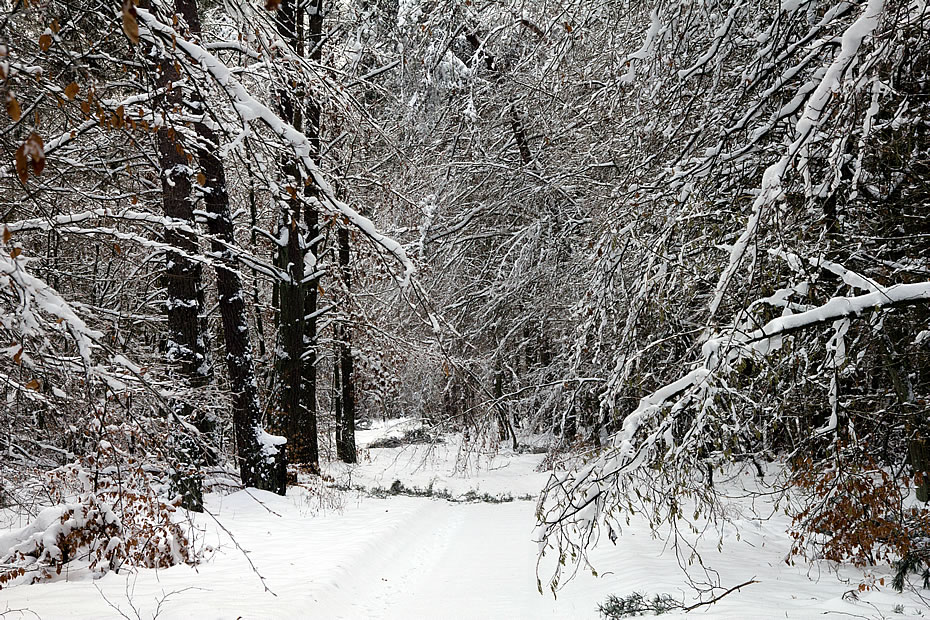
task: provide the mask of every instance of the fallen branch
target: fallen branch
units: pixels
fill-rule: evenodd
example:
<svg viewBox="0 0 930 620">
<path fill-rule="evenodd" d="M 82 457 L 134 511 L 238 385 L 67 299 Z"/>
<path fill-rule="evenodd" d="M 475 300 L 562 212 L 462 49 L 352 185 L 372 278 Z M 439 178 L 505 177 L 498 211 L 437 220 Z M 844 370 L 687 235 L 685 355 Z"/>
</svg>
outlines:
<svg viewBox="0 0 930 620">
<path fill-rule="evenodd" d="M 702 601 L 690 606 L 682 606 L 683 611 L 688 612 L 692 611 L 702 606 L 714 604 L 731 593 L 739 590 L 743 587 L 753 584 L 760 583 L 754 577 L 746 582 L 732 587 L 721 594 L 707 601 Z"/>
</svg>

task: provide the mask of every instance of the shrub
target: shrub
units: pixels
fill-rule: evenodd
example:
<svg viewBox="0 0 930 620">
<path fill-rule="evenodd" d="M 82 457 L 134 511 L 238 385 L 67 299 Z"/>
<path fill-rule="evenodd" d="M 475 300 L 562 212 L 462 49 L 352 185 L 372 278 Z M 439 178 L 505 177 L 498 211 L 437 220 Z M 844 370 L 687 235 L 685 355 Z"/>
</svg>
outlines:
<svg viewBox="0 0 930 620">
<path fill-rule="evenodd" d="M 902 588 L 905 573 L 926 566 L 929 558 L 926 543 L 930 536 L 930 511 L 924 506 L 911 506 L 905 501 L 909 494 L 910 479 L 896 480 L 890 472 L 867 455 L 846 453 L 842 449 L 832 465 L 816 464 L 809 459 L 796 461 L 793 483 L 801 498 L 801 507 L 792 514 L 793 522 L 790 533 L 794 540 L 791 555 L 805 555 L 812 548 L 821 559 L 851 563 L 859 568 L 881 562 L 897 566 Z"/>
<path fill-rule="evenodd" d="M 179 498 L 173 502 L 166 502 L 155 493 L 151 477 L 138 467 L 127 474 L 117 486 L 85 490 L 72 501 L 63 501 L 41 511 L 33 522 L 23 528 L 0 537 L 0 587 L 12 583 L 35 583 L 61 573 L 63 568 L 73 562 L 86 567 L 95 575 L 100 576 L 111 570 L 118 572 L 122 567 L 164 568 L 182 563 L 195 564 L 199 558 L 183 525 L 177 519 Z M 56 471 L 53 480 L 64 481 L 80 480 L 86 488 L 93 486 L 93 481 L 81 465 L 76 464 Z"/>
<path fill-rule="evenodd" d="M 420 428 L 410 429 L 405 431 L 402 437 L 387 437 L 378 439 L 372 442 L 368 446 L 369 449 L 376 448 L 397 448 L 405 445 L 426 444 L 433 444 L 442 443 L 442 439 L 425 428 L 421 427 Z"/>
</svg>

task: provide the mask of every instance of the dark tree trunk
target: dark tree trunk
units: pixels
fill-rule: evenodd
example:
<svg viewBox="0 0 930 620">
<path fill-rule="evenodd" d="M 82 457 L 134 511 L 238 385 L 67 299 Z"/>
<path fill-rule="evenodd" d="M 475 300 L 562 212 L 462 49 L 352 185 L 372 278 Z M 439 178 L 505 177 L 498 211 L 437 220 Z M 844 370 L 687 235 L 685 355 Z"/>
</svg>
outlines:
<svg viewBox="0 0 930 620">
<path fill-rule="evenodd" d="M 295 460 L 318 467 L 319 456 L 316 401 L 317 383 L 317 334 L 318 278 L 312 278 L 305 283 L 305 287 L 303 329 L 303 345 L 302 392 L 301 396 L 302 406 L 300 417 L 292 420 L 293 424 L 288 428 L 288 436 L 299 442 L 294 451 Z M 316 266 L 317 243 L 313 241 L 317 237 L 319 229 L 318 212 L 313 208 L 306 205 L 304 213 L 307 235 L 311 242 L 308 249 L 314 256 L 312 263 Z"/>
<path fill-rule="evenodd" d="M 305 446 L 305 412 L 302 380 L 305 349 L 304 324 L 305 309 L 303 280 L 304 274 L 304 264 L 297 201 L 288 201 L 288 205 L 281 213 L 279 238 L 286 236 L 287 242 L 278 249 L 278 265 L 287 272 L 288 279 L 278 282 L 278 346 L 276 352 L 276 369 L 278 384 L 278 406 L 276 427 L 286 434 L 290 444 L 291 462 L 307 464 Z"/>
<path fill-rule="evenodd" d="M 317 235 L 308 227 L 313 223 L 308 217 L 303 223 L 299 194 L 306 192 L 300 173 L 297 161 L 290 157 L 281 161 L 288 193 L 279 217 L 279 239 L 285 240 L 278 249 L 277 263 L 289 276 L 277 284 L 278 296 L 279 354 L 276 359 L 279 394 L 276 426 L 287 435 L 291 462 L 318 465 L 315 406 L 315 357 L 310 350 L 315 334 L 307 335 L 308 296 L 315 304 L 316 291 L 308 291 L 305 270 L 306 241 Z M 295 0 L 282 0 L 276 15 L 278 32 L 300 56 L 303 52 L 303 19 Z M 281 117 L 299 130 L 302 126 L 301 109 L 301 93 L 283 89 L 278 92 Z"/>
<path fill-rule="evenodd" d="M 169 120 L 170 115 L 180 112 L 183 101 L 182 88 L 173 86 L 181 80 L 173 58 L 157 56 L 157 48 L 149 47 L 148 56 L 153 59 L 156 87 L 167 92 L 157 100 L 155 107 L 164 118 L 156 134 L 164 215 L 179 221 L 187 230 L 168 225 L 163 232 L 163 241 L 173 249 L 165 252 L 166 263 L 163 280 L 166 294 L 165 310 L 167 323 L 166 357 L 169 365 L 177 370 L 180 387 L 197 388 L 208 384 L 212 373 L 209 359 L 201 264 L 189 257 L 200 253 L 198 238 L 194 230 L 193 202 L 191 194 L 191 163 L 193 158 Z M 173 414 L 190 422 L 202 433 L 200 437 L 193 437 L 182 427 L 173 439 L 174 457 L 172 480 L 185 508 L 197 511 L 202 510 L 202 478 L 200 467 L 215 460 L 212 447 L 204 440 L 213 427 L 213 420 L 194 411 L 190 404 L 173 398 L 170 404 Z"/>
<path fill-rule="evenodd" d="M 351 327 L 348 318 L 336 326 L 336 336 L 338 351 L 338 359 L 333 362 L 339 368 L 337 389 L 340 393 L 340 407 L 336 433 L 337 457 L 347 463 L 356 463 L 355 424 L 355 393 L 353 359 L 351 347 Z M 349 270 L 350 254 L 349 232 L 347 228 L 341 226 L 338 231 L 339 269 L 348 295 L 351 289 L 351 275 Z"/>
<path fill-rule="evenodd" d="M 498 412 L 499 428 L 499 439 L 502 441 L 506 440 L 509 434 L 512 441 L 512 449 L 517 450 L 519 446 L 510 416 L 503 402 L 503 385 L 504 373 L 499 361 L 494 374 L 494 386 L 493 395 L 495 400 L 494 405 Z"/>
<path fill-rule="evenodd" d="M 252 299 L 255 313 L 256 329 L 259 348 L 259 358 L 264 359 L 266 354 L 264 322 L 262 312 L 259 295 L 259 285 L 257 279 L 253 277 Z M 257 208 L 254 187 L 251 186 L 251 178 L 250 181 L 249 197 L 250 215 L 251 244 L 254 249 L 257 244 L 257 234 L 256 230 L 257 222 Z M 258 273 L 253 269 L 253 275 Z"/>
<path fill-rule="evenodd" d="M 318 341 L 317 320 L 319 278 L 315 277 L 305 282 L 306 292 L 304 300 L 304 327 L 303 382 L 302 391 L 303 415 L 293 430 L 294 436 L 301 439 L 301 460 L 318 468 L 319 454 L 316 398 L 317 390 L 317 345 Z M 307 231 L 307 250 L 313 257 L 311 262 L 316 268 L 318 256 L 319 213 L 314 205 L 318 203 L 318 190 L 312 183 L 304 184 L 304 194 L 307 199 L 304 204 L 304 220 Z M 307 32 L 310 59 L 320 63 L 322 59 L 323 23 L 322 0 L 309 0 L 306 7 L 309 18 Z M 306 119 L 305 132 L 313 150 L 312 156 L 321 161 L 321 107 L 313 97 L 304 92 L 304 112 Z M 304 54 L 302 35 L 297 40 L 298 54 Z"/>
<path fill-rule="evenodd" d="M 196 129 L 203 142 L 199 157 L 205 179 L 208 230 L 215 238 L 212 242 L 212 251 L 221 260 L 216 267 L 217 295 L 224 333 L 227 369 L 233 397 L 233 416 L 236 440 L 239 453 L 240 474 L 245 485 L 284 494 L 286 459 L 283 445 L 276 452 L 267 445 L 266 436 L 261 425 L 261 409 L 258 396 L 245 302 L 245 293 L 235 260 L 229 247 L 235 244 L 234 229 L 231 217 L 223 163 L 216 155 L 219 146 L 217 137 L 211 129 L 199 122 Z"/>
<path fill-rule="evenodd" d="M 167 353 L 169 362 L 177 364 L 185 380 L 194 388 L 204 385 L 209 381 L 211 372 L 207 355 L 207 341 L 204 326 L 203 308 L 202 269 L 201 264 L 185 256 L 199 253 L 198 239 L 193 232 L 167 227 L 163 234 L 164 242 L 182 252 L 166 251 L 165 287 L 168 336 Z M 192 229 L 194 224 L 190 171 L 191 156 L 170 124 L 165 122 L 157 132 L 157 136 L 164 212 L 167 217 L 179 220 Z M 172 59 L 159 59 L 156 68 L 157 87 L 169 90 L 160 103 L 164 116 L 181 107 L 183 94 L 181 89 L 171 87 L 181 79 Z"/>
<path fill-rule="evenodd" d="M 276 362 L 280 388 L 280 428 L 287 434 L 291 461 L 318 469 L 319 456 L 316 407 L 317 373 L 317 278 L 308 278 L 306 264 L 316 265 L 319 214 L 314 206 L 317 189 L 311 183 L 303 183 L 296 160 L 288 159 L 281 163 L 289 184 L 289 196 L 281 216 L 281 238 L 287 237 L 287 242 L 279 250 L 278 263 L 289 275 L 288 280 L 278 283 L 279 336 L 282 353 Z M 304 93 L 281 90 L 279 94 L 281 116 L 300 131 L 306 117 L 305 132 L 313 148 L 313 156 L 318 158 L 320 153 L 320 106 Z M 283 0 L 276 16 L 279 33 L 299 56 L 304 54 L 303 12 L 293 0 Z M 310 44 L 310 59 L 322 60 L 322 5 L 320 0 L 311 0 L 305 9 L 309 16 L 307 36 Z M 313 260 L 307 261 L 307 252 L 313 253 Z M 305 196 L 302 207 L 298 192 Z"/>
<path fill-rule="evenodd" d="M 219 139 L 207 123 L 199 122 L 194 125 L 199 141 L 197 154 L 203 174 L 208 229 L 212 237 L 211 249 L 217 259 L 216 270 L 217 297 L 224 331 L 227 370 L 233 397 L 233 421 L 239 457 L 240 474 L 244 485 L 285 494 L 286 463 L 284 447 L 274 448 L 261 425 L 261 411 L 254 371 L 244 289 L 231 248 L 235 246 L 234 227 L 231 216 L 224 166 L 219 157 Z M 176 0 L 176 10 L 184 16 L 193 36 L 200 37 L 200 23 L 195 2 L 191 0 Z"/>
<path fill-rule="evenodd" d="M 529 165 L 532 159 L 530 148 L 523 121 L 523 115 L 517 108 L 515 102 L 511 101 L 510 106 L 511 127 L 521 158 L 521 162 L 525 165 Z"/>
<path fill-rule="evenodd" d="M 340 335 L 338 324 L 334 332 L 333 350 L 333 372 L 332 397 L 335 426 L 335 443 L 337 447 L 337 457 L 341 438 L 341 431 L 343 411 L 342 404 L 342 386 L 340 368 L 340 351 L 338 339 Z"/>
</svg>

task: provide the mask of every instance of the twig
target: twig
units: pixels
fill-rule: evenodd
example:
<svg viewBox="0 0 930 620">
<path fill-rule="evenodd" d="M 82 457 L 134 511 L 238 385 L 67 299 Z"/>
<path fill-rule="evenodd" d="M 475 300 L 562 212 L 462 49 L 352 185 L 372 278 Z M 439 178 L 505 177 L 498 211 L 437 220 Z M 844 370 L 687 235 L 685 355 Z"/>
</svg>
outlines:
<svg viewBox="0 0 930 620">
<path fill-rule="evenodd" d="M 17 613 L 22 617 L 27 613 L 31 614 L 40 620 L 42 619 L 36 612 L 30 609 L 25 608 L 19 609 L 11 609 L 8 607 L 4 611 L 0 612 L 0 618 L 6 618 L 8 614 L 12 614 Z"/>
<path fill-rule="evenodd" d="M 732 592 L 740 590 L 741 588 L 752 584 L 759 583 L 754 577 L 746 582 L 732 587 L 721 594 L 707 601 L 702 601 L 690 606 L 684 606 L 683 609 L 685 612 L 689 612 L 702 606 L 714 604 Z"/>
<path fill-rule="evenodd" d="M 157 604 L 155 612 L 151 620 L 156 620 L 161 613 L 163 604 L 172 596 L 191 590 L 199 590 L 203 591 L 205 589 L 197 587 L 190 586 L 179 590 L 174 590 L 167 593 L 162 592 L 162 596 L 157 599 Z"/>
<path fill-rule="evenodd" d="M 121 610 L 121 608 L 111 601 L 107 597 L 97 583 L 92 584 L 94 585 L 100 595 L 106 603 L 122 617 L 128 620 L 134 620 Z M 137 620 L 140 618 L 136 610 L 136 616 Z M 133 608 L 134 612 L 135 610 L 134 606 Z"/>
<path fill-rule="evenodd" d="M 267 586 L 265 578 L 257 569 L 249 556 L 249 551 L 245 550 L 238 542 L 232 534 L 217 518 L 214 514 L 204 507 L 203 512 L 211 517 L 221 529 L 225 532 L 236 547 L 244 556 L 248 562 L 252 570 L 260 579 L 265 591 L 277 597 L 277 594 L 275 593 Z"/>
<path fill-rule="evenodd" d="M 271 509 L 262 501 L 249 492 L 247 487 L 243 489 L 247 495 L 260 505 L 267 511 L 272 514 L 278 517 L 282 517 L 282 515 Z"/>
</svg>

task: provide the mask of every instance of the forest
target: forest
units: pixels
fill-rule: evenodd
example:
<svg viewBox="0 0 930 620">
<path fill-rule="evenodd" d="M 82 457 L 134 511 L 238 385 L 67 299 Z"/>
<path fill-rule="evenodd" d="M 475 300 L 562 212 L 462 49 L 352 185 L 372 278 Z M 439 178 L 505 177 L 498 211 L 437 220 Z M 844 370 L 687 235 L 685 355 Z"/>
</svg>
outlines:
<svg viewBox="0 0 930 620">
<path fill-rule="evenodd" d="M 0 617 L 599 617 L 703 613 L 735 618 L 833 613 L 859 617 L 930 614 L 930 8 L 922 0 L 25 0 L 0 0 Z M 227 592 L 222 574 L 249 585 Z"/>
</svg>

